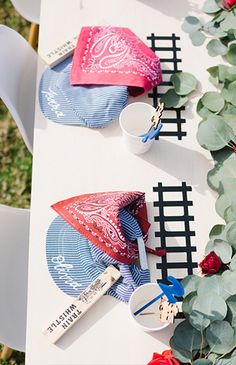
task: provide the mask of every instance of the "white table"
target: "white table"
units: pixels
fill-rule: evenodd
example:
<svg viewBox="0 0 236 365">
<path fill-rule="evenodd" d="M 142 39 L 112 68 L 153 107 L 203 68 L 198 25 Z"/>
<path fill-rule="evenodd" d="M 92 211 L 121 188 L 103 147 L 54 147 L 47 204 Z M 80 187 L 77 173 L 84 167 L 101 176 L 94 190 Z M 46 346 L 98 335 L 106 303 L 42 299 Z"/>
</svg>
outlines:
<svg viewBox="0 0 236 365">
<path fill-rule="evenodd" d="M 192 258 L 193 263 L 201 259 L 207 241 L 210 228 L 219 221 L 214 208 L 215 197 L 206 184 L 206 175 L 212 164 L 209 154 L 198 145 L 196 138 L 197 125 L 199 120 L 195 113 L 195 98 L 185 111 L 181 112 L 186 121 L 181 127 L 188 134 L 180 140 L 175 136 L 161 136 L 149 153 L 142 156 L 133 155 L 123 148 L 120 129 L 117 122 L 103 130 L 92 130 L 80 127 L 59 125 L 44 119 L 36 101 L 34 144 L 33 181 L 31 217 L 28 294 L 28 314 L 26 360 L 26 365 L 144 365 L 150 360 L 154 351 L 158 352 L 166 349 L 173 330 L 173 325 L 161 332 L 153 334 L 144 333 L 131 322 L 126 304 L 106 296 L 54 346 L 42 335 L 42 330 L 60 309 L 71 300 L 58 289 L 51 278 L 47 268 L 45 249 L 45 239 L 48 226 L 56 215 L 49 205 L 65 198 L 89 192 L 120 190 L 137 190 L 146 192 L 149 219 L 152 224 L 148 244 L 157 247 L 160 243 L 154 233 L 160 230 L 159 223 L 154 221 L 154 217 L 159 215 L 157 207 L 152 203 L 159 200 L 157 189 L 159 183 L 171 187 L 181 187 L 184 181 L 190 188 L 186 197 L 194 204 L 186 207 L 188 215 L 193 216 L 194 220 L 189 222 L 189 231 L 195 231 L 196 236 L 189 236 L 189 240 L 176 234 L 165 239 L 168 247 L 183 247 L 182 252 L 168 252 L 167 257 L 169 268 L 168 273 L 173 274 L 180 278 L 186 275 L 187 271 L 183 264 Z M 199 13 L 202 0 L 168 0 L 98 0 L 42 0 L 39 49 L 39 53 L 43 55 L 68 38 L 79 32 L 82 25 L 107 25 L 128 26 L 150 46 L 152 44 L 145 38 L 152 34 L 169 36 L 173 33 L 182 38 L 175 43 L 182 49 L 176 55 L 183 61 L 178 63 L 178 69 L 191 72 L 202 82 L 203 90 L 210 90 L 205 69 L 218 61 L 207 56 L 206 47 L 194 48 L 188 37 L 181 29 L 182 20 L 186 15 Z M 153 279 L 160 278 L 163 272 L 156 269 L 156 263 L 162 263 L 160 258 L 148 257 Z M 185 230 L 184 222 L 169 221 L 164 228 L 169 231 Z M 164 193 L 164 200 L 182 200 L 184 192 Z M 170 207 L 166 208 L 165 213 L 172 216 L 183 215 L 183 207 Z M 183 250 L 186 245 L 197 246 L 197 252 L 187 253 Z M 47 65 L 40 59 L 38 70 L 38 79 Z M 159 53 L 160 57 L 171 58 L 173 53 Z M 163 130 L 175 130 L 175 125 L 165 125 Z M 164 62 L 163 69 L 171 68 L 173 64 Z M 152 99 L 145 96 L 144 100 L 152 103 Z M 159 46 L 165 44 L 161 40 Z"/>
</svg>

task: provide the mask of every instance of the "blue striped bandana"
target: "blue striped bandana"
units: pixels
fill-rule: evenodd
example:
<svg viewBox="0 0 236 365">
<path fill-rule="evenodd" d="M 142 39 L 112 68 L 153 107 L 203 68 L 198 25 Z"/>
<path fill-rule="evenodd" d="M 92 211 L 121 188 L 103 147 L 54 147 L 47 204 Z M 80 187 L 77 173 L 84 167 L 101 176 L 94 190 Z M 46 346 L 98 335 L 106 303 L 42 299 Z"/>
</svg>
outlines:
<svg viewBox="0 0 236 365">
<path fill-rule="evenodd" d="M 126 105 L 128 100 L 128 90 L 127 86 L 105 86 L 101 85 L 79 86 L 70 86 L 70 75 L 72 63 L 72 58 L 71 56 L 58 65 L 51 69 L 49 68 L 43 73 L 39 87 L 39 101 L 42 112 L 46 118 L 57 123 L 73 125 L 80 125 L 92 128 L 100 128 L 110 124 L 112 121 L 117 120 L 122 110 Z"/>
</svg>

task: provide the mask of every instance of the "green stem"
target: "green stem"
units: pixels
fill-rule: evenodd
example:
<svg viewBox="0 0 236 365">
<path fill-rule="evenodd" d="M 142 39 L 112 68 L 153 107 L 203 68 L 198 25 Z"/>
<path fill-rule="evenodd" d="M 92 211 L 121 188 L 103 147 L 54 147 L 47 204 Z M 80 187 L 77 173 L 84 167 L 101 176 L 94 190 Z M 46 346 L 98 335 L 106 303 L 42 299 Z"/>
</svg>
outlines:
<svg viewBox="0 0 236 365">
<path fill-rule="evenodd" d="M 234 345 L 231 349 L 223 354 L 215 360 L 216 362 L 222 358 L 226 355 L 232 352 L 236 347 L 236 345 Z"/>
</svg>

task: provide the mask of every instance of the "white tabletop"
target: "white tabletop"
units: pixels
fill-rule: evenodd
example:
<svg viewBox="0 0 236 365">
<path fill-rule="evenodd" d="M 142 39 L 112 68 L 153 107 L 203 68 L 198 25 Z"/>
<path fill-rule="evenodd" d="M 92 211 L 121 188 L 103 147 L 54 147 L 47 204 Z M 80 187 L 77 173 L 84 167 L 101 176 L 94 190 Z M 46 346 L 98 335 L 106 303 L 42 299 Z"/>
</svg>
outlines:
<svg viewBox="0 0 236 365">
<path fill-rule="evenodd" d="M 214 208 L 215 196 L 206 184 L 206 175 L 212 165 L 209 153 L 201 148 L 196 141 L 196 134 L 199 118 L 195 112 L 196 97 L 189 104 L 186 111 L 181 111 L 181 118 L 185 120 L 181 127 L 186 134 L 179 140 L 177 135 L 161 137 L 146 155 L 136 156 L 127 151 L 122 144 L 121 131 L 117 122 L 102 130 L 93 130 L 81 127 L 59 125 L 45 119 L 41 112 L 37 100 L 36 107 L 34 143 L 33 179 L 31 215 L 28 297 L 26 365 L 144 365 L 151 359 L 152 353 L 166 349 L 174 328 L 170 326 L 161 332 L 153 334 L 144 333 L 130 320 L 127 305 L 110 297 L 106 296 L 71 329 L 56 345 L 51 345 L 41 331 L 71 299 L 56 287 L 47 269 L 45 246 L 45 238 L 48 227 L 56 215 L 49 205 L 66 198 L 89 192 L 120 190 L 136 190 L 145 192 L 148 205 L 148 213 L 151 224 L 148 245 L 155 247 L 160 245 L 160 239 L 154 235 L 161 230 L 167 246 L 171 249 L 166 258 L 168 270 L 165 272 L 161 258 L 148 257 L 153 281 L 167 274 L 173 274 L 179 278 L 185 276 L 202 256 L 210 228 L 219 221 Z M 178 69 L 191 72 L 201 81 L 203 91 L 210 89 L 206 68 L 218 61 L 207 56 L 206 47 L 193 47 L 188 37 L 180 28 L 185 15 L 199 15 L 203 0 L 108 0 L 42 0 L 40 31 L 39 52 L 42 56 L 68 38 L 79 33 L 82 25 L 107 25 L 128 26 L 150 46 L 151 42 L 146 38 L 153 33 L 160 36 L 181 36 L 175 43 L 181 50 L 177 51 Z M 170 238 L 153 218 L 159 216 L 158 207 L 153 202 L 160 201 L 161 197 L 158 192 L 158 186 L 161 182 L 164 187 L 178 188 L 180 192 L 164 192 L 164 201 L 184 200 L 193 201 L 192 205 L 186 206 L 185 210 L 180 206 L 165 208 L 165 215 L 190 217 L 189 226 L 182 221 L 171 221 L 165 224 L 165 230 L 174 233 Z M 176 131 L 176 124 L 164 124 L 163 131 Z M 38 70 L 38 79 L 47 65 L 40 59 Z M 173 58 L 173 52 L 158 52 L 161 58 Z M 163 62 L 162 69 L 173 69 L 173 63 Z M 190 188 L 188 192 L 183 194 L 183 182 Z M 179 236 L 175 231 L 184 231 L 187 235 Z M 166 41 L 160 40 L 158 46 L 166 46 Z M 152 103 L 152 98 L 145 96 L 143 100 Z M 176 112 L 167 116 L 176 118 Z M 195 235 L 188 235 L 189 231 L 195 232 Z M 162 270 L 156 269 L 157 262 Z M 130 102 L 138 100 L 131 97 Z M 160 93 L 165 88 L 158 88 Z"/>
</svg>

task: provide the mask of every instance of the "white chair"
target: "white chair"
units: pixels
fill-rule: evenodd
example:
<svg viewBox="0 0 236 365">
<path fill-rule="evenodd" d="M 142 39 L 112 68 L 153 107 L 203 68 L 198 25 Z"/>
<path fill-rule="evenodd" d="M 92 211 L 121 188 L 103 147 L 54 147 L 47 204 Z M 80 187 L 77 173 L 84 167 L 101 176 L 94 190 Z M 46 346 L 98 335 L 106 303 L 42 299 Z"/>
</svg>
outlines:
<svg viewBox="0 0 236 365">
<path fill-rule="evenodd" d="M 41 0 L 11 0 L 13 5 L 20 14 L 31 23 L 39 24 L 40 22 L 40 12 Z"/>
<path fill-rule="evenodd" d="M 33 48 L 36 48 L 38 41 L 39 28 L 40 18 L 40 14 L 41 0 L 12 0 L 12 3 L 16 9 L 21 15 L 24 18 L 31 22 L 31 25 L 29 34 L 28 41 Z"/>
<path fill-rule="evenodd" d="M 28 252 L 29 236 L 29 228 L 30 210 L 15 208 L 4 205 L 0 205 L 0 293 L 0 312 L 1 316 L 0 325 L 0 342 L 13 349 L 21 351 L 25 351 L 26 323 L 27 295 Z"/>
<path fill-rule="evenodd" d="M 0 44 L 1 48 L 0 57 L 0 97 L 6 105 L 17 125 L 26 145 L 32 154 L 33 149 L 33 138 L 34 116 L 35 105 L 36 83 L 37 54 L 22 36 L 13 30 L 3 25 L 0 25 Z"/>
</svg>

